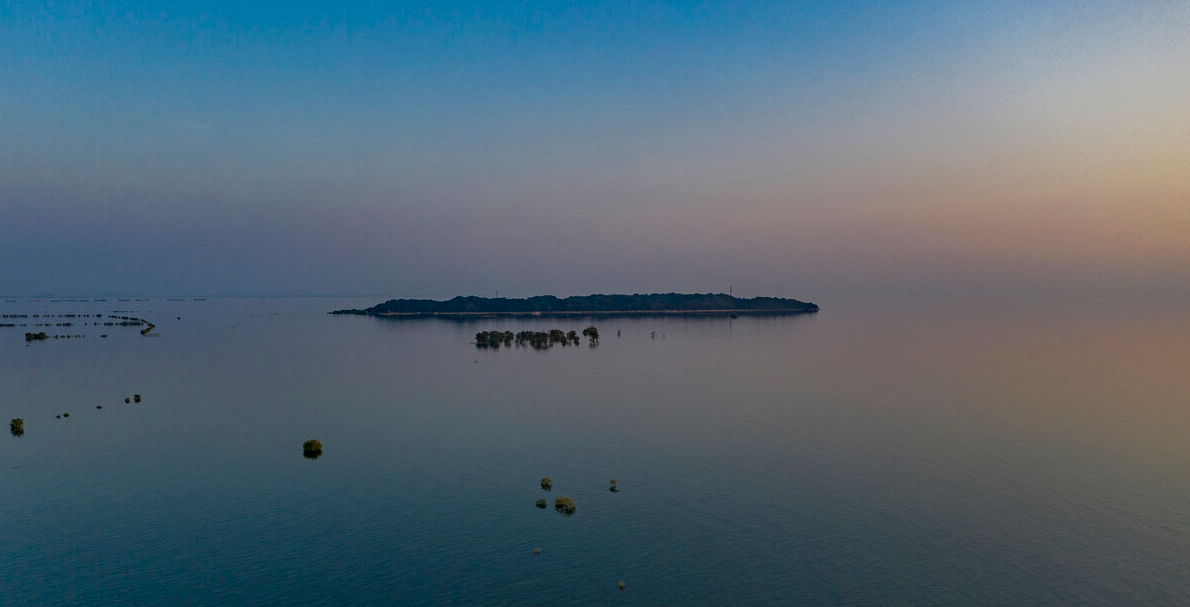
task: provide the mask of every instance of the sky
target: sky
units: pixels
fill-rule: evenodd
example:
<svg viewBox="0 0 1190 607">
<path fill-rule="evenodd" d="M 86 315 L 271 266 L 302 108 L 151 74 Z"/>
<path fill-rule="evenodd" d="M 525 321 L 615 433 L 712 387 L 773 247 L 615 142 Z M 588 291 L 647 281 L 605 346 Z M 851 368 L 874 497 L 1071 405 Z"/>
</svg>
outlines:
<svg viewBox="0 0 1190 607">
<path fill-rule="evenodd" d="M 836 297 L 1111 297 L 1129 293 L 1190 299 L 1190 2 L 455 2 L 33 2 L 0 0 L 0 295 L 362 295 L 422 297 L 659 292 L 717 292 L 790 297 L 822 303 Z"/>
</svg>

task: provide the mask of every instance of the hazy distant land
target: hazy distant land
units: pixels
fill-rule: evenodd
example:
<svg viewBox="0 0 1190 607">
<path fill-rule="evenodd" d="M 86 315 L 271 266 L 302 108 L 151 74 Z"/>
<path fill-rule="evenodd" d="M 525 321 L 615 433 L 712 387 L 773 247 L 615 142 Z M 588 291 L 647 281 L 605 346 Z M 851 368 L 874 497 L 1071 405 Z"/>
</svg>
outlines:
<svg viewBox="0 0 1190 607">
<path fill-rule="evenodd" d="M 369 308 L 337 310 L 329 313 L 336 314 L 399 317 L 557 316 L 600 315 L 709 315 L 713 314 L 782 315 L 818 312 L 819 307 L 815 304 L 792 299 L 769 297 L 738 298 L 725 294 L 668 294 L 603 295 L 575 296 L 563 298 L 547 295 L 521 299 L 511 298 L 457 297 L 444 301 L 421 299 L 393 299 Z"/>
</svg>

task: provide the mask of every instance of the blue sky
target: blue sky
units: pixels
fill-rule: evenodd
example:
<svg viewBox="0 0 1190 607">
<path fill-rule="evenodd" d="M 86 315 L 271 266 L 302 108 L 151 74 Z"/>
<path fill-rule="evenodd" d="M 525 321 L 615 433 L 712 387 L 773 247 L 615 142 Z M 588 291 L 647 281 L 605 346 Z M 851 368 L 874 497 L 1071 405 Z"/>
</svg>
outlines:
<svg viewBox="0 0 1190 607">
<path fill-rule="evenodd" d="M 1190 294 L 1190 22 L 1189 3 L 800 3 L 796 2 L 438 3 L 248 3 L 0 2 L 0 82 L 0 291 L 9 294 L 365 294 L 407 296 L 727 290 L 819 300 L 848 294 Z"/>
</svg>

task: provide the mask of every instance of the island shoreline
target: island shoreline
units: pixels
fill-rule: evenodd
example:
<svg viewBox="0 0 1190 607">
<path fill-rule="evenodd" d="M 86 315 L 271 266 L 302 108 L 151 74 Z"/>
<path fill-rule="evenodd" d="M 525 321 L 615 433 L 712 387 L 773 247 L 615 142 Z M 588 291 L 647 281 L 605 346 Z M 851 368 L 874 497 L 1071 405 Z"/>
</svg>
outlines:
<svg viewBox="0 0 1190 607">
<path fill-rule="evenodd" d="M 699 316 L 770 316 L 815 313 L 820 310 L 816 304 L 790 299 L 763 297 L 743 299 L 724 294 L 668 294 L 603 295 L 577 296 L 562 299 L 552 296 L 540 296 L 522 299 L 459 297 L 444 301 L 430 300 L 391 300 L 366 309 L 346 309 L 328 312 L 335 315 L 358 315 L 394 319 L 435 318 L 460 319 L 491 318 L 569 318 L 594 317 Z"/>
</svg>

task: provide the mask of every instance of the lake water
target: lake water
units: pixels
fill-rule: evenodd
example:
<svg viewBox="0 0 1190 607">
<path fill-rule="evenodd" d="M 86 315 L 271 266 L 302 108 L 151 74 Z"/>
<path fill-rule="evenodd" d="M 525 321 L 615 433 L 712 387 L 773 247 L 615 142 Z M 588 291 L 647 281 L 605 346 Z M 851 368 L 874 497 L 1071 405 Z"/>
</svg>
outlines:
<svg viewBox="0 0 1190 607">
<path fill-rule="evenodd" d="M 326 310 L 375 304 L 377 299 L 309 298 L 0 303 L 0 314 L 130 313 L 158 324 L 149 337 L 134 328 L 80 326 L 44 330 L 86 336 L 25 344 L 23 327 L 0 328 L 0 415 L 25 419 L 24 436 L 0 435 L 0 605 L 128 605 L 783 604 L 1190 604 L 1190 307 L 1162 304 L 829 302 L 816 315 L 735 319 L 598 319 L 600 346 L 480 350 L 470 343 L 481 329 L 582 329 L 590 322 L 575 320 L 398 321 L 325 315 Z M 569 518 L 533 502 L 573 496 L 578 510 Z M 324 443 L 322 458 L 303 458 L 301 443 L 311 437 Z M 553 477 L 551 493 L 538 487 L 542 476 Z"/>
</svg>

